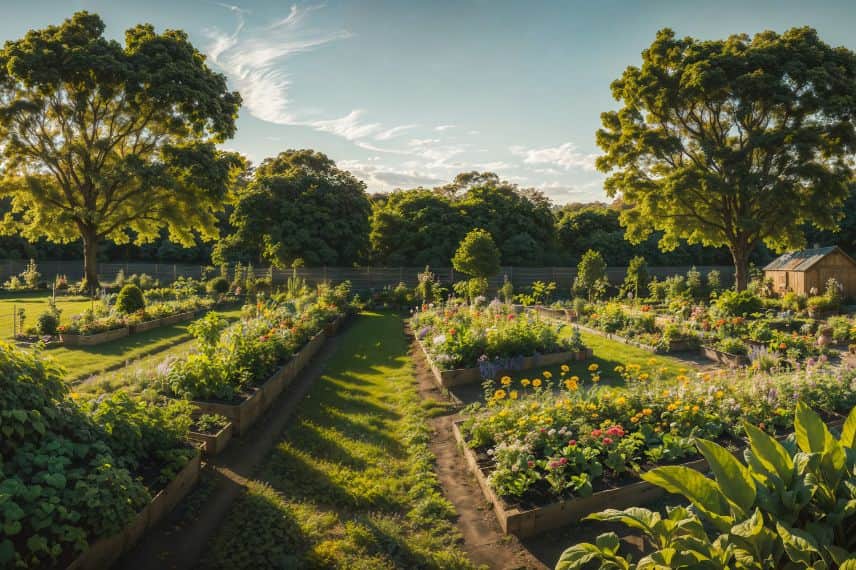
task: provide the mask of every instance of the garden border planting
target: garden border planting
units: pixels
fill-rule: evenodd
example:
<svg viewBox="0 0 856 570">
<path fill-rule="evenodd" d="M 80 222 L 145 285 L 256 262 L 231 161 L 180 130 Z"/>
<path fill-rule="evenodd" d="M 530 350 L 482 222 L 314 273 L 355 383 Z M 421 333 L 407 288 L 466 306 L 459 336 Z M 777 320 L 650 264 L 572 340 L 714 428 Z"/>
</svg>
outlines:
<svg viewBox="0 0 856 570">
<path fill-rule="evenodd" d="M 478 383 L 482 381 L 481 369 L 477 367 L 446 370 L 440 370 L 431 359 L 422 341 L 417 338 L 418 343 L 426 359 L 436 381 L 439 386 L 446 389 L 463 385 Z M 589 347 L 579 351 L 551 353 L 523 357 L 523 363 L 518 370 L 527 370 L 541 366 L 550 366 L 571 361 L 583 361 L 593 356 L 593 351 Z M 496 375 L 501 375 L 512 370 L 498 370 Z"/>
<path fill-rule="evenodd" d="M 201 469 L 201 451 L 196 447 L 196 453 L 169 484 L 155 496 L 149 504 L 121 531 L 113 536 L 96 540 L 68 566 L 66 570 L 92 570 L 108 568 L 135 545 L 146 532 L 155 526 L 180 502 L 197 483 Z"/>
<path fill-rule="evenodd" d="M 643 480 L 617 487 L 596 492 L 587 497 L 577 497 L 556 501 L 540 507 L 522 510 L 513 506 L 509 507 L 493 490 L 488 482 L 487 464 L 479 461 L 475 453 L 466 443 L 461 429 L 464 419 L 453 422 L 452 427 L 457 446 L 463 455 L 468 467 L 477 481 L 486 501 L 491 503 L 501 528 L 505 534 L 513 534 L 520 538 L 528 538 L 565 525 L 579 521 L 587 515 L 607 509 L 623 509 L 635 506 L 643 506 L 666 495 L 666 491 L 660 487 Z M 705 473 L 708 469 L 707 459 L 701 458 L 679 465 Z M 841 427 L 843 419 L 837 418 L 826 423 L 831 428 Z M 776 439 L 784 440 L 787 435 Z"/>
<path fill-rule="evenodd" d="M 238 404 L 231 404 L 198 400 L 190 400 L 200 413 L 218 414 L 227 417 L 233 425 L 234 434 L 239 436 L 246 432 L 252 424 L 256 422 L 320 349 L 328 336 L 323 329 L 314 336 L 296 353 L 261 385 L 253 388 L 253 394 Z M 337 320 L 342 321 L 345 317 L 341 317 Z"/>
<path fill-rule="evenodd" d="M 64 346 L 95 346 L 158 328 L 192 320 L 207 313 L 209 309 L 202 309 L 193 311 L 189 311 L 118 328 L 90 335 L 69 334 L 65 333 L 59 335 Z"/>
</svg>

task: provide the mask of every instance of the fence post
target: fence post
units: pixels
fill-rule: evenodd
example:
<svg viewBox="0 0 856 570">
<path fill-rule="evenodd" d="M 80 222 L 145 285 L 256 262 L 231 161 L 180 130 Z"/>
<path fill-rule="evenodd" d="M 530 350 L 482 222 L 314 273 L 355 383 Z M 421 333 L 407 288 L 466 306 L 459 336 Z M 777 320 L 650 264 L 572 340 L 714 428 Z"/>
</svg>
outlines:
<svg viewBox="0 0 856 570">
<path fill-rule="evenodd" d="M 177 279 L 177 265 L 175 264 L 173 264 L 173 281 L 176 281 Z"/>
</svg>

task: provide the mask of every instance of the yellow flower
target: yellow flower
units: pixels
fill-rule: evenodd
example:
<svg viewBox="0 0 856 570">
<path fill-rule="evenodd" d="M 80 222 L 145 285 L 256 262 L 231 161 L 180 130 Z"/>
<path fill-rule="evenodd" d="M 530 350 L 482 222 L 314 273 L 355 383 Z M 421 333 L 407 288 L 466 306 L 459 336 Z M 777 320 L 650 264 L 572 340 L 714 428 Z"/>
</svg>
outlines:
<svg viewBox="0 0 856 570">
<path fill-rule="evenodd" d="M 700 407 L 698 405 L 694 405 L 692 408 L 692 411 L 697 413 L 698 411 L 699 413 Z"/>
<path fill-rule="evenodd" d="M 548 380 L 552 378 L 552 373 L 548 371 L 544 371 L 543 374 L 544 377 Z"/>
<path fill-rule="evenodd" d="M 530 406 L 531 411 L 532 410 L 536 410 L 539 408 L 539 404 L 537 402 L 533 402 Z"/>
<path fill-rule="evenodd" d="M 509 398 L 512 400 L 517 400 L 518 398 L 518 392 L 515 390 L 511 390 L 509 393 Z"/>
<path fill-rule="evenodd" d="M 671 411 L 675 411 L 678 407 L 679 406 L 674 403 L 670 403 L 667 407 L 667 410 Z"/>
<path fill-rule="evenodd" d="M 575 391 L 579 388 L 577 382 L 572 379 L 569 379 L 565 381 L 565 387 L 570 391 Z"/>
<path fill-rule="evenodd" d="M 657 360 L 654 358 L 649 358 L 647 361 L 648 365 L 652 365 L 656 364 Z"/>
<path fill-rule="evenodd" d="M 615 372 L 620 374 L 621 373 L 624 371 L 624 367 L 620 365 L 619 365 L 614 368 L 614 370 Z"/>
<path fill-rule="evenodd" d="M 615 400 L 616 405 L 620 405 L 619 406 L 626 404 L 627 401 L 625 397 L 621 396 Z"/>
<path fill-rule="evenodd" d="M 541 386 L 542 382 L 540 378 L 537 378 L 532 381 L 532 383 L 533 387 L 537 388 Z"/>
<path fill-rule="evenodd" d="M 521 385 L 525 387 L 529 386 L 530 382 L 531 381 L 527 378 L 523 378 L 521 381 Z"/>
<path fill-rule="evenodd" d="M 720 390 L 719 390 L 715 392 L 715 397 L 718 399 L 720 399 L 724 397 L 724 391 Z"/>
<path fill-rule="evenodd" d="M 593 380 L 591 381 L 596 383 L 600 381 L 600 376 L 598 375 L 593 375 L 591 379 Z"/>
<path fill-rule="evenodd" d="M 642 414 L 643 414 L 646 416 L 650 416 L 653 412 L 654 411 L 650 408 L 645 408 L 642 410 Z"/>
<path fill-rule="evenodd" d="M 575 376 L 571 376 L 570 380 L 576 383 L 580 380 L 578 376 L 574 375 Z"/>
<path fill-rule="evenodd" d="M 588 370 L 589 372 L 593 372 L 597 371 L 599 367 L 597 363 L 593 363 L 589 365 Z"/>
<path fill-rule="evenodd" d="M 506 394 L 505 390 L 500 389 L 495 392 L 494 397 L 497 400 L 501 400 L 505 398 Z"/>
<path fill-rule="evenodd" d="M 506 386 L 510 385 L 512 381 L 511 377 L 507 376 L 503 376 L 501 380 L 502 385 Z"/>
<path fill-rule="evenodd" d="M 639 376 L 639 380 L 644 381 L 648 379 L 649 378 L 649 374 L 647 373 L 643 373 Z"/>
<path fill-rule="evenodd" d="M 564 365 L 561 365 L 561 371 L 566 373 L 570 371 L 570 367 L 566 364 L 562 364 Z"/>
</svg>

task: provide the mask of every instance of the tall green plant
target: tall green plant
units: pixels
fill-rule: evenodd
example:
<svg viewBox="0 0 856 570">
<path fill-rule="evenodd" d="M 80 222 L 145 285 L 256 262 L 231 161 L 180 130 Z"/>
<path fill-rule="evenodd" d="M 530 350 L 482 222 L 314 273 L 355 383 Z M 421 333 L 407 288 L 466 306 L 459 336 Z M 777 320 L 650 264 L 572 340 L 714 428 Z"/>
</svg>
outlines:
<svg viewBox="0 0 856 570">
<path fill-rule="evenodd" d="M 620 555 L 618 535 L 611 532 L 600 535 L 594 544 L 580 543 L 566 550 L 556 566 L 557 570 L 572 570 L 598 563 L 600 568 L 641 569 L 661 568 L 762 569 L 811 569 L 856 568 L 856 516 L 856 407 L 850 413 L 837 440 L 821 418 L 804 403 L 798 402 L 794 425 L 796 433 L 783 444 L 752 424 L 744 424 L 749 443 L 743 464 L 725 448 L 709 440 L 697 439 L 696 446 L 708 462 L 714 479 L 685 466 L 667 466 L 654 469 L 643 475 L 643 479 L 668 491 L 683 496 L 693 507 L 668 508 L 665 515 L 636 507 L 621 511 L 611 509 L 592 515 L 587 519 L 621 523 L 643 534 L 652 551 L 635 563 L 630 556 Z"/>
</svg>

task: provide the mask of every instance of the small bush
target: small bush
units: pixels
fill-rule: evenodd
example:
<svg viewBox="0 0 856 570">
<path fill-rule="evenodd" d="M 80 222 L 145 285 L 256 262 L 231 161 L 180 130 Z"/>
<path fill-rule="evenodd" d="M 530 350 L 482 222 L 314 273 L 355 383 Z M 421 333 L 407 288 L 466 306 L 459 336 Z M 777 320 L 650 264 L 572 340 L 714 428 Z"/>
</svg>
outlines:
<svg viewBox="0 0 856 570">
<path fill-rule="evenodd" d="M 59 323 L 57 316 L 53 312 L 47 311 L 38 316 L 36 323 L 36 330 L 39 335 L 51 335 L 56 334 Z"/>
<path fill-rule="evenodd" d="M 141 290 L 137 285 L 131 284 L 127 284 L 122 288 L 117 297 L 116 302 L 116 307 L 118 311 L 124 314 L 132 314 L 145 308 L 145 303 L 143 294 Z"/>
<path fill-rule="evenodd" d="M 761 311 L 763 306 L 761 299 L 755 294 L 750 291 L 746 290 L 738 292 L 731 290 L 727 290 L 720 295 L 715 303 L 715 307 L 719 315 L 725 317 L 744 316 Z"/>
<path fill-rule="evenodd" d="M 206 291 L 210 294 L 224 294 L 228 292 L 230 287 L 229 281 L 225 278 L 221 276 L 213 278 L 207 282 L 206 287 Z"/>
</svg>

